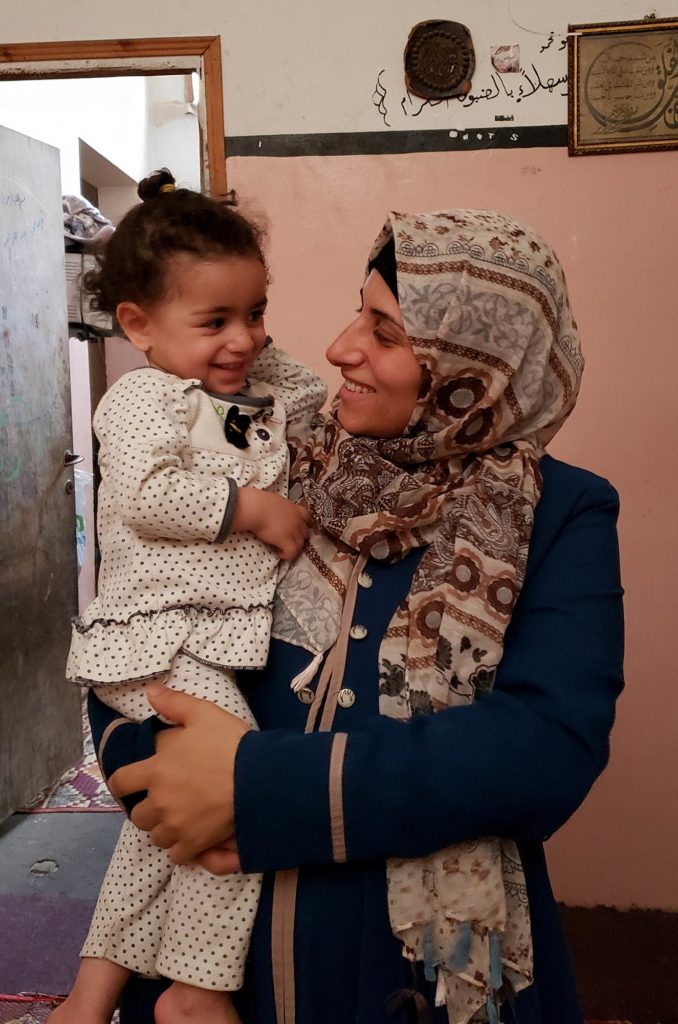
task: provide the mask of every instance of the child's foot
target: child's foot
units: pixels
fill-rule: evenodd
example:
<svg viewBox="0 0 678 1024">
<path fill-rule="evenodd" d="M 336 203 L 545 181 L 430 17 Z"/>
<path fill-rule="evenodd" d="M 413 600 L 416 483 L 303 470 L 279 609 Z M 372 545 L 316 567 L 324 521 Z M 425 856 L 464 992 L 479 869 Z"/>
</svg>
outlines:
<svg viewBox="0 0 678 1024">
<path fill-rule="evenodd" d="M 53 1010 L 47 1019 L 50 1024 L 110 1024 L 121 991 L 130 974 L 128 970 L 108 960 L 86 957 L 80 961 L 80 968 L 73 989 L 65 1001 Z"/>
<path fill-rule="evenodd" d="M 49 1015 L 47 1019 L 48 1024 L 110 1024 L 111 1016 L 106 1016 L 94 1010 L 90 1007 L 83 1006 L 78 1000 L 69 995 L 66 1000 L 54 1009 Z"/>
<path fill-rule="evenodd" d="M 198 1021 L 202 1024 L 243 1024 L 233 1006 L 229 993 L 203 989 L 187 985 L 180 982 L 175 982 L 159 996 L 155 1009 L 155 1024 L 194 1024 Z"/>
</svg>

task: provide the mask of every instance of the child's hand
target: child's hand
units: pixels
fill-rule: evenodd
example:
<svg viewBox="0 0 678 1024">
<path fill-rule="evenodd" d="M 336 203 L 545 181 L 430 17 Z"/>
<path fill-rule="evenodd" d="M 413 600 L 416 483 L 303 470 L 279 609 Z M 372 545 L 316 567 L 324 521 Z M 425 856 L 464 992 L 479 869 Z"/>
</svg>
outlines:
<svg viewBox="0 0 678 1024">
<path fill-rule="evenodd" d="M 309 535 L 311 522 L 311 516 L 307 509 L 277 494 L 249 487 L 239 488 L 237 503 L 232 525 L 232 532 L 251 531 L 258 539 L 272 547 L 278 557 L 286 562 L 294 559 L 301 551 Z"/>
</svg>

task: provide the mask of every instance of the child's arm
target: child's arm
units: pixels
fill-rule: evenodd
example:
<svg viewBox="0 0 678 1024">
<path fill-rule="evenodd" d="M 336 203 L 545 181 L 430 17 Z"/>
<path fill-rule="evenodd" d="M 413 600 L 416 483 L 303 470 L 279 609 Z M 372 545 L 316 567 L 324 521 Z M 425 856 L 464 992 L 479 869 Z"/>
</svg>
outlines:
<svg viewBox="0 0 678 1024">
<path fill-rule="evenodd" d="M 251 532 L 260 540 L 271 547 L 280 559 L 288 561 L 296 557 L 302 549 L 309 534 L 311 516 L 307 509 L 274 492 L 263 491 L 252 487 L 244 487 L 237 490 L 237 500 L 230 528 L 231 532 Z"/>
<path fill-rule="evenodd" d="M 142 372 L 111 390 L 103 400 L 95 417 L 95 427 L 102 444 L 102 470 L 119 514 L 125 523 L 143 536 L 183 541 L 201 539 L 220 543 L 231 533 L 248 531 L 273 548 L 280 559 L 291 559 L 301 550 L 308 534 L 309 513 L 280 495 L 248 487 L 238 488 L 234 480 L 226 476 L 198 477 L 190 471 L 189 403 L 182 387 Z"/>
<path fill-rule="evenodd" d="M 228 533 L 237 498 L 237 484 L 227 476 L 199 477 L 190 471 L 192 453 L 189 435 L 189 404 L 187 393 L 169 379 L 158 378 L 150 371 L 139 371 L 126 376 L 105 395 L 94 418 L 95 429 L 101 443 L 100 460 L 102 476 L 123 522 L 142 536 L 184 541 L 205 540 L 217 543 L 223 541 Z"/>
<path fill-rule="evenodd" d="M 319 411 L 327 398 L 327 387 L 324 381 L 307 367 L 282 350 L 275 347 L 269 337 L 265 346 L 251 368 L 249 376 L 252 381 L 260 381 L 271 385 L 277 396 L 284 406 L 288 425 L 288 432 L 297 438 L 321 420 Z"/>
</svg>

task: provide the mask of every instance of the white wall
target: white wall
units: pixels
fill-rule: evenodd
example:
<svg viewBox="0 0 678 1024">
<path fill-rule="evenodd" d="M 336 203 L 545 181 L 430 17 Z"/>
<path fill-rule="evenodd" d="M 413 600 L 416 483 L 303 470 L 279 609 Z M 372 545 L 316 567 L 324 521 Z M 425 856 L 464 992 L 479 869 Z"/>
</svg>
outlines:
<svg viewBox="0 0 678 1024">
<path fill-rule="evenodd" d="M 221 35 L 223 51 L 226 135 L 244 135 L 388 130 L 372 98 L 378 74 L 386 91 L 387 119 L 392 129 L 491 126 L 497 113 L 514 114 L 515 124 L 554 124 L 566 122 L 566 102 L 562 88 L 540 89 L 526 98 L 481 99 L 467 109 L 456 100 L 425 110 L 415 119 L 399 105 L 405 96 L 401 55 L 410 30 L 421 19 L 452 18 L 468 25 L 476 47 L 477 68 L 472 90 L 474 96 L 493 88 L 489 51 L 491 45 L 519 43 L 523 66 L 530 74 L 533 61 L 544 81 L 567 74 L 566 50 L 558 49 L 570 23 L 638 18 L 653 12 L 662 17 L 677 13 L 669 8 L 639 5 L 636 0 L 571 0 L 566 6 L 558 0 L 444 0 L 344 0 L 339 5 L 331 0 L 228 0 L 202 0 L 187 6 L 184 0 L 165 0 L 159 20 L 157 6 L 132 0 L 89 0 L 85 21 L 79 0 L 62 0 L 57 4 L 45 4 L 43 0 L 27 0 L 7 5 L 3 13 L 3 40 L 19 42 L 95 38 Z M 530 87 L 520 75 L 504 76 L 524 83 L 526 93 Z M 552 31 L 554 42 L 541 53 Z"/>
<path fill-rule="evenodd" d="M 148 170 L 168 166 L 179 184 L 193 189 L 200 190 L 199 129 L 197 113 L 186 102 L 186 85 L 191 76 L 175 75 L 158 76 L 149 76 L 146 80 L 148 130 Z"/>
<path fill-rule="evenodd" d="M 143 76 L 113 78 L 9 81 L 0 81 L 0 123 L 59 148 L 61 154 L 62 193 L 80 193 L 80 179 L 78 138 L 82 139 L 135 180 L 142 176 L 147 165 L 146 112 L 146 90 Z"/>
</svg>

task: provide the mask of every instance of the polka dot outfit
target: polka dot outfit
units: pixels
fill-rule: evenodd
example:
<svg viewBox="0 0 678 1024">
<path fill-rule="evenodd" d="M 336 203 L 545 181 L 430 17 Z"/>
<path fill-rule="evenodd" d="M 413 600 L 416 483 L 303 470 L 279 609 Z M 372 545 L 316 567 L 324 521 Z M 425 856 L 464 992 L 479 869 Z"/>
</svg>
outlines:
<svg viewBox="0 0 678 1024">
<path fill-rule="evenodd" d="M 224 527 L 234 484 L 287 494 L 288 453 L 285 432 L 285 408 L 279 400 L 268 408 L 238 400 L 237 409 L 255 417 L 248 431 L 249 447 L 240 451 L 226 440 L 223 420 L 217 410 L 236 403 L 214 401 L 194 382 L 150 368 L 131 372 L 119 380 L 104 397 L 93 420 L 100 443 L 101 484 L 99 490 L 98 534 L 102 557 L 97 596 L 81 618 L 75 620 L 67 676 L 87 685 L 130 681 L 169 671 L 176 652 L 181 649 L 210 664 L 237 667 L 256 667 L 265 664 L 269 644 L 271 612 L 278 562 L 271 549 L 247 532 L 230 535 Z M 261 402 L 271 389 L 264 384 L 252 386 L 252 398 Z"/>
<path fill-rule="evenodd" d="M 287 419 L 306 420 L 323 404 L 326 389 L 318 377 L 280 351 L 267 346 L 255 365 L 246 399 L 207 396 L 198 380 L 184 380 L 151 367 L 124 375 L 108 392 L 98 407 L 93 424 L 100 442 L 99 539 L 102 559 L 97 598 L 74 624 L 67 678 L 96 687 L 99 697 L 123 715 L 139 722 L 153 713 L 144 693 L 149 680 L 165 675 L 169 686 L 212 701 L 254 726 L 250 711 L 234 680 L 233 667 L 261 667 L 266 661 L 278 562 L 270 549 L 249 533 L 228 534 L 237 486 L 252 486 L 286 495 L 288 474 Z M 233 991 L 241 985 L 246 953 L 260 888 L 260 876 L 236 874 L 219 879 L 196 865 L 175 867 L 147 836 L 126 821 L 104 881 L 83 956 L 106 958 L 148 977 L 164 976 L 199 987 Z M 244 450 L 226 440 L 225 418 L 235 404 L 238 412 L 252 417 Z"/>
<path fill-rule="evenodd" d="M 82 956 L 108 959 L 140 974 L 153 978 L 163 976 L 202 988 L 231 991 L 241 986 L 251 929 L 256 911 L 262 876 L 239 873 L 218 878 L 197 865 L 174 866 L 166 852 L 152 845 L 149 836 L 126 820 L 107 871 Z M 251 711 L 238 688 L 232 671 L 205 666 L 180 652 L 166 681 L 168 686 L 210 700 L 256 727 Z M 139 721 L 153 713 L 145 694 L 145 682 L 96 688 L 100 698 L 127 718 Z"/>
</svg>

